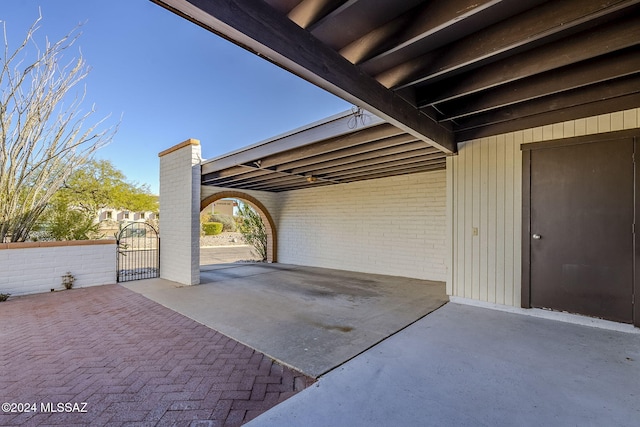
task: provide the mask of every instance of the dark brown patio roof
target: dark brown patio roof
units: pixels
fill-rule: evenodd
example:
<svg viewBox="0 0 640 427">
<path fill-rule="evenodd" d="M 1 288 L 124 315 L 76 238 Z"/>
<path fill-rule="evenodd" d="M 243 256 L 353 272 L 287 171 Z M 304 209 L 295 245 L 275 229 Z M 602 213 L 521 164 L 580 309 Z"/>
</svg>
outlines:
<svg viewBox="0 0 640 427">
<path fill-rule="evenodd" d="M 640 107 L 640 0 L 345 0 L 151 0 L 156 3 L 257 54 L 372 113 L 411 136 L 446 154 L 455 154 L 459 141 L 631 108 Z"/>
<path fill-rule="evenodd" d="M 431 0 L 152 0 L 157 3 L 358 105 L 445 152 L 456 152 L 455 142 L 497 133 L 634 107 L 640 105 L 640 54 L 640 9 L 636 0 Z"/>
</svg>

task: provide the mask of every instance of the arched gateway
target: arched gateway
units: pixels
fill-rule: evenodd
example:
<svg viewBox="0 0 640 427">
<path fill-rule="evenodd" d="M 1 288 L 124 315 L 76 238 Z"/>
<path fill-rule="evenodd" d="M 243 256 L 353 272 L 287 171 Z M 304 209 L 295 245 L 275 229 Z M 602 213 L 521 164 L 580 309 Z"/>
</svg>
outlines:
<svg viewBox="0 0 640 427">
<path fill-rule="evenodd" d="M 265 206 L 257 199 L 243 192 L 230 190 L 224 190 L 209 196 L 202 200 L 200 204 L 200 212 L 208 206 L 218 200 L 226 198 L 232 198 L 239 199 L 249 204 L 261 217 L 266 227 L 267 237 L 267 262 L 277 262 L 277 236 L 275 224 L 271 216 Z"/>
</svg>

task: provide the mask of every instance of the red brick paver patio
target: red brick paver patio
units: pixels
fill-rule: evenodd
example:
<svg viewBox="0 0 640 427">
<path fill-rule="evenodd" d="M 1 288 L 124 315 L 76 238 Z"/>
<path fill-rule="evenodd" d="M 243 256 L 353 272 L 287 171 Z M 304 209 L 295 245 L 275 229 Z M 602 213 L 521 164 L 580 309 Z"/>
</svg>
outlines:
<svg viewBox="0 0 640 427">
<path fill-rule="evenodd" d="M 237 426 L 253 418 L 311 384 L 312 380 L 217 332 L 118 285 L 103 286 L 16 298 L 0 304 L 0 403 L 16 403 L 12 409 L 31 411 L 22 413 L 0 411 L 0 425 L 60 426 L 89 425 L 136 426 Z M 69 409 L 75 412 L 52 412 L 59 409 Z M 71 405 L 59 408 L 58 403 Z"/>
</svg>

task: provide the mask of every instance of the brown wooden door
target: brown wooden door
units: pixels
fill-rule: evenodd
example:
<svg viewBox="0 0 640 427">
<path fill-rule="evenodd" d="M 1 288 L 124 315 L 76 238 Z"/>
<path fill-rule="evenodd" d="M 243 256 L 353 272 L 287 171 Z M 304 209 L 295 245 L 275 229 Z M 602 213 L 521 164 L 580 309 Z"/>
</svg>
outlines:
<svg viewBox="0 0 640 427">
<path fill-rule="evenodd" d="M 633 322 L 633 255 L 634 187 L 633 138 L 541 149 L 531 151 L 530 250 L 531 266 L 530 302 L 532 307 L 547 308 L 628 323 Z"/>
</svg>

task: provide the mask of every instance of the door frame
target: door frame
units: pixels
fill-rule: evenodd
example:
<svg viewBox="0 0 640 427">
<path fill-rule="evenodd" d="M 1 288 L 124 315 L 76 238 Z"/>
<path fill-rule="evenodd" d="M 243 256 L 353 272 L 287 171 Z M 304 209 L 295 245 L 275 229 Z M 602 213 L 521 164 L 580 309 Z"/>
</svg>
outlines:
<svg viewBox="0 0 640 427">
<path fill-rule="evenodd" d="M 629 138 L 633 138 L 634 153 L 639 151 L 640 135 L 640 129 L 626 130 L 546 141 L 521 145 L 523 166 L 522 173 L 522 249 L 521 308 L 531 308 L 531 181 L 531 152 L 539 149 L 552 148 Z M 640 327 L 640 274 L 636 274 L 640 271 L 640 232 L 634 232 L 633 257 L 633 294 L 632 298 L 633 326 Z M 634 231 L 640 215 L 640 172 L 634 163 Z M 639 299 L 638 303 L 634 302 L 636 297 Z"/>
</svg>

